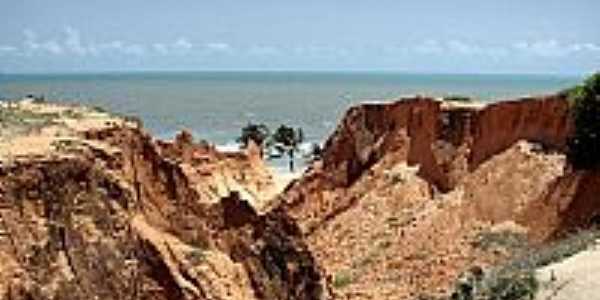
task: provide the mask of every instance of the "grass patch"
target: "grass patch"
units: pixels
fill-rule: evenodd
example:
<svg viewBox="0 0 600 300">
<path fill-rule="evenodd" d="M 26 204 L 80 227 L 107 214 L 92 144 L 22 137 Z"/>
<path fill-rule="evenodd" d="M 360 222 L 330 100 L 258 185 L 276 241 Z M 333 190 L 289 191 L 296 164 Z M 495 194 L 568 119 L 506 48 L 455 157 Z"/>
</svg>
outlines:
<svg viewBox="0 0 600 300">
<path fill-rule="evenodd" d="M 493 272 L 489 274 L 469 274 L 462 278 L 455 284 L 455 288 L 450 297 L 451 300 L 473 300 L 477 299 L 486 300 L 528 300 L 533 299 L 539 288 L 539 283 L 536 278 L 533 270 L 521 270 L 517 271 L 504 269 L 497 272 Z"/>
<path fill-rule="evenodd" d="M 489 287 L 490 299 L 504 300 L 533 299 L 539 288 L 539 284 L 533 271 L 530 270 L 522 272 L 503 274 L 497 277 Z"/>
<path fill-rule="evenodd" d="M 531 268 L 538 268 L 546 266 L 553 263 L 559 262 L 593 246 L 600 237 L 600 229 L 589 229 L 572 234 L 561 240 L 559 240 L 541 248 L 537 249 L 533 249 L 529 251 L 524 255 L 511 262 L 514 265 L 518 265 Z"/>
<path fill-rule="evenodd" d="M 185 254 L 187 255 L 186 256 L 186 260 L 187 260 L 193 265 L 198 265 L 206 261 L 206 256 L 203 250 L 199 249 L 195 249 Z"/>
<path fill-rule="evenodd" d="M 72 119 L 82 119 L 84 116 L 84 114 L 80 112 L 76 111 L 72 109 L 66 109 L 61 115 L 61 116 Z"/>
<path fill-rule="evenodd" d="M 389 248 L 392 244 L 393 243 L 389 240 L 384 240 L 382 241 L 378 244 L 378 247 L 381 249 L 385 249 Z"/>
<path fill-rule="evenodd" d="M 18 132 L 25 133 L 54 124 L 55 120 L 59 117 L 59 113 L 35 113 L 31 111 L 14 108 L 0 108 L 0 127 L 10 129 L 14 132 Z"/>
<path fill-rule="evenodd" d="M 91 110 L 94 112 L 99 113 L 108 113 L 110 112 L 106 109 L 100 106 L 91 106 Z"/>
<path fill-rule="evenodd" d="M 333 287 L 338 289 L 343 288 L 351 284 L 353 281 L 352 275 L 345 271 L 341 271 L 337 273 L 334 276 L 332 284 Z"/>
<path fill-rule="evenodd" d="M 413 216 L 412 218 L 410 214 L 407 216 L 391 216 L 387 218 L 386 218 L 385 222 L 390 229 L 395 229 L 403 227 L 408 226 L 410 223 L 415 221 L 415 219 Z"/>
<path fill-rule="evenodd" d="M 505 230 L 503 231 L 484 231 L 479 233 L 476 237 L 475 241 L 473 242 L 473 246 L 487 251 L 496 249 L 500 248 L 509 250 L 514 251 L 521 250 L 527 248 L 529 245 L 527 238 L 525 234 Z"/>
<path fill-rule="evenodd" d="M 446 96 L 442 99 L 445 101 L 461 102 L 468 103 L 473 101 L 470 97 L 461 95 L 448 95 L 450 96 Z"/>
<path fill-rule="evenodd" d="M 533 299 L 540 286 L 535 276 L 535 270 L 553 263 L 559 262 L 591 247 L 600 237 L 600 229 L 591 229 L 572 234 L 563 239 L 542 247 L 523 250 L 521 254 L 503 265 L 484 272 L 481 268 L 473 268 L 458 279 L 451 294 L 450 300 L 473 300 L 477 299 L 488 300 L 526 300 Z M 483 233 L 478 240 L 482 247 L 492 247 L 520 248 L 524 246 L 520 237 L 513 234 L 503 234 L 499 233 Z"/>
</svg>

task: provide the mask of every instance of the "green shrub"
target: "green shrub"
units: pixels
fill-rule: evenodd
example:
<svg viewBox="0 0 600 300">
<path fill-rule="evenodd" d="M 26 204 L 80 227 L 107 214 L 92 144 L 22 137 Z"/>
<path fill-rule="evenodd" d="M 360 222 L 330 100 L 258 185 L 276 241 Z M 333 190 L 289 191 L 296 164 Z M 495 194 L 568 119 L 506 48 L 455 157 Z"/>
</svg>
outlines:
<svg viewBox="0 0 600 300">
<path fill-rule="evenodd" d="M 353 280 L 352 277 L 349 273 L 345 272 L 337 272 L 334 277 L 332 284 L 334 288 L 342 288 L 352 283 Z"/>
<path fill-rule="evenodd" d="M 526 300 L 533 299 L 539 287 L 539 284 L 533 271 L 510 274 L 506 274 L 499 276 L 489 288 L 489 300 Z"/>
<path fill-rule="evenodd" d="M 572 111 L 575 128 L 575 132 L 569 142 L 569 150 L 568 155 L 569 159 L 575 168 L 580 169 L 597 169 L 600 165 L 600 133 L 600 73 L 596 73 L 585 80 L 583 85 L 572 88 L 566 92 L 569 99 L 572 104 Z"/>
<path fill-rule="evenodd" d="M 92 106 L 91 109 L 93 112 L 100 113 L 109 113 L 107 112 L 109 111 L 104 108 L 100 106 Z"/>
<path fill-rule="evenodd" d="M 522 249 L 528 246 L 527 238 L 524 234 L 508 231 L 501 231 L 495 232 L 489 231 L 479 232 L 473 244 L 476 247 L 485 250 L 491 250 L 500 248 L 515 251 Z"/>
<path fill-rule="evenodd" d="M 472 100 L 471 98 L 467 96 L 455 95 L 450 95 L 443 98 L 444 101 L 464 102 L 472 102 Z"/>
<path fill-rule="evenodd" d="M 560 240 L 551 243 L 542 248 L 534 248 L 520 257 L 516 258 L 511 264 L 515 266 L 519 265 L 531 268 L 540 268 L 563 260 L 579 253 L 589 248 L 596 243 L 597 240 L 600 239 L 600 230 L 595 228 L 594 228 L 574 233 Z"/>
<path fill-rule="evenodd" d="M 198 265 L 206 261 L 206 255 L 202 249 L 193 249 L 193 250 L 187 253 L 186 255 L 186 259 L 193 265 Z"/>
<path fill-rule="evenodd" d="M 523 300 L 532 299 L 539 287 L 534 270 L 565 259 L 589 248 L 600 238 L 600 229 L 592 228 L 574 233 L 564 238 L 541 247 L 534 247 L 527 249 L 504 264 L 491 269 L 485 272 L 479 267 L 472 268 L 457 280 L 451 298 L 453 300 Z M 509 236 L 487 236 L 483 239 L 492 241 L 491 245 L 501 245 L 509 246 L 519 240 Z M 519 247 L 524 246 L 518 243 Z"/>
<path fill-rule="evenodd" d="M 532 270 L 501 270 L 499 271 L 493 271 L 489 274 L 479 274 L 475 275 L 471 274 L 461 279 L 456 283 L 454 292 L 451 295 L 451 300 L 473 300 L 477 299 L 484 300 L 528 300 L 533 299 L 539 288 L 539 284 Z"/>
</svg>

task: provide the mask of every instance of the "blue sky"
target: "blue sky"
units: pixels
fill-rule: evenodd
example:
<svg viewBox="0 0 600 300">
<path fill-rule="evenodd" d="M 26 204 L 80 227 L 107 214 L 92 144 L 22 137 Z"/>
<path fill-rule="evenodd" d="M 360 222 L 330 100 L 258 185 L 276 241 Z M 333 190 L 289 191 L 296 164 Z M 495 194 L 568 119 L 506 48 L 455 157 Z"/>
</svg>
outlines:
<svg viewBox="0 0 600 300">
<path fill-rule="evenodd" d="M 600 0 L 508 0 L 400 1 L 307 0 L 299 1 L 273 0 L 179 0 L 175 1 L 147 0 L 0 0 L 0 72 L 66 72 L 156 70 L 380 70 L 414 72 L 479 73 L 586 73 L 600 69 Z"/>
</svg>

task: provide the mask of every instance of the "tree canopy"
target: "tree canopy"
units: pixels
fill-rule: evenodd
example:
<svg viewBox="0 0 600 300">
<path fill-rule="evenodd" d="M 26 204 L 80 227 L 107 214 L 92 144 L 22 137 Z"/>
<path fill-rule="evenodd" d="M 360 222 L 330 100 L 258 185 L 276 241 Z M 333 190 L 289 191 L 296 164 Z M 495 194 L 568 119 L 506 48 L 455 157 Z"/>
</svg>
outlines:
<svg viewBox="0 0 600 300">
<path fill-rule="evenodd" d="M 272 139 L 276 147 L 281 147 L 286 148 L 283 150 L 293 150 L 297 149 L 298 145 L 304 140 L 304 135 L 302 129 L 300 128 L 295 129 L 291 127 L 281 124 L 273 134 Z"/>
<path fill-rule="evenodd" d="M 569 142 L 569 159 L 575 168 L 582 169 L 596 169 L 600 167 L 600 73 L 596 73 L 584 81 L 583 85 L 576 86 L 567 92 L 568 97 L 572 104 L 572 109 L 575 131 Z"/>
<path fill-rule="evenodd" d="M 262 147 L 267 139 L 270 137 L 270 131 L 268 127 L 264 124 L 259 124 L 249 123 L 241 129 L 241 136 L 237 140 L 243 147 L 247 147 L 250 140 L 254 141 L 257 145 Z"/>
<path fill-rule="evenodd" d="M 243 147 L 247 147 L 250 140 L 254 141 L 259 146 L 263 149 L 268 148 L 275 150 L 279 154 L 270 156 L 269 158 L 280 157 L 285 154 L 287 154 L 289 158 L 289 163 L 290 171 L 293 171 L 294 167 L 294 159 L 295 153 L 298 149 L 299 145 L 304 141 L 304 134 L 302 128 L 295 128 L 282 124 L 271 134 L 271 132 L 267 126 L 263 124 L 248 123 L 241 131 L 241 136 L 237 138 L 237 142 L 241 144 Z"/>
</svg>

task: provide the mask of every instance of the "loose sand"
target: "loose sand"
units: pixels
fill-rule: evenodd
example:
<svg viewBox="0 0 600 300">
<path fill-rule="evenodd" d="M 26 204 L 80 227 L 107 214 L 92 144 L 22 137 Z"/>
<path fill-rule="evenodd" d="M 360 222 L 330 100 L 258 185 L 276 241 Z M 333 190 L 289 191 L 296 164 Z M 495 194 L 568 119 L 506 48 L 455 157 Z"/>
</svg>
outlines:
<svg viewBox="0 0 600 300">
<path fill-rule="evenodd" d="M 560 262 L 550 265 L 538 270 L 538 279 L 542 285 L 541 289 L 536 298 L 538 300 L 583 300 L 600 299 L 600 241 L 598 241 L 595 246 L 590 249 L 577 254 Z"/>
</svg>

